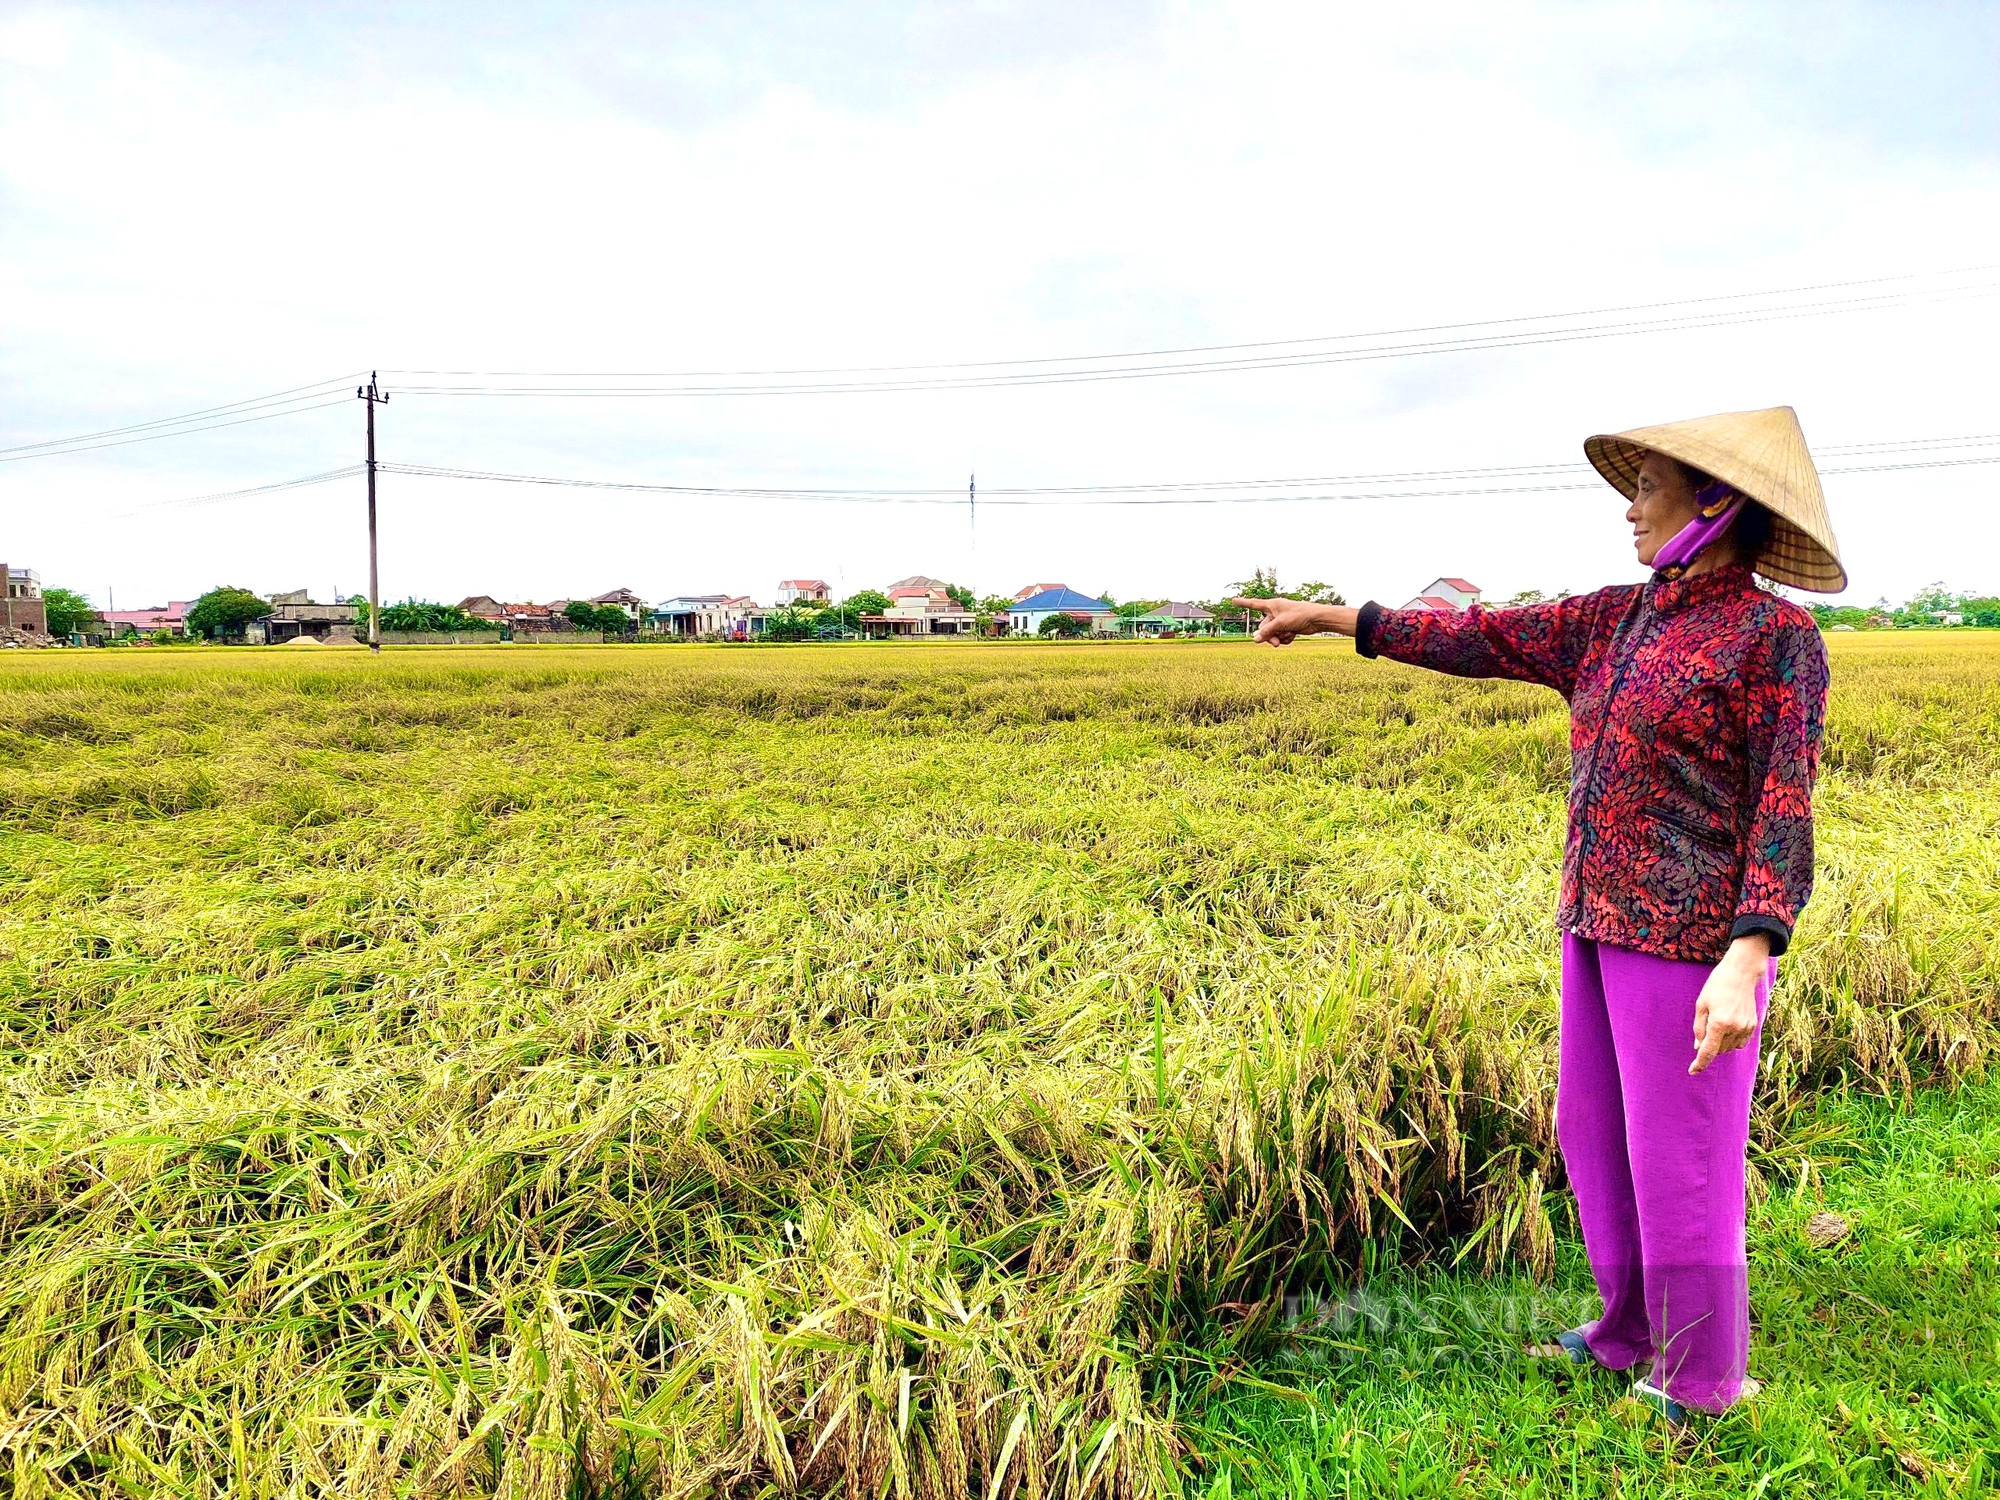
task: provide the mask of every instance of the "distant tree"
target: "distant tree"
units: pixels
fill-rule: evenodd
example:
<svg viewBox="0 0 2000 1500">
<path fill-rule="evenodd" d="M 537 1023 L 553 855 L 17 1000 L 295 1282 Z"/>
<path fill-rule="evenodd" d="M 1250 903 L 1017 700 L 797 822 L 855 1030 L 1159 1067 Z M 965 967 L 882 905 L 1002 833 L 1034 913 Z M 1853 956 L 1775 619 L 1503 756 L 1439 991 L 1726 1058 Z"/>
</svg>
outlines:
<svg viewBox="0 0 2000 1500">
<path fill-rule="evenodd" d="M 1823 631 L 1838 626 L 1845 626 L 1858 629 L 1871 627 L 1877 617 L 1874 611 L 1860 606 L 1837 606 L 1819 601 L 1810 601 L 1805 606 Z"/>
<path fill-rule="evenodd" d="M 1940 581 L 1919 590 L 1902 606 L 1891 608 L 1884 599 L 1879 607 L 1888 610 L 1891 623 L 1898 629 L 1934 627 L 1941 623 L 1938 617 L 1945 612 L 1958 609 L 1960 605 L 1959 596 L 1948 590 Z"/>
<path fill-rule="evenodd" d="M 1133 619 L 1151 612 L 1167 601 L 1159 600 L 1132 600 L 1114 606 L 1114 613 L 1121 619 Z"/>
<path fill-rule="evenodd" d="M 1230 594 L 1236 597 L 1261 598 L 1287 598 L 1310 602 L 1345 604 L 1344 597 L 1330 584 L 1315 580 L 1287 589 L 1281 589 L 1275 567 L 1253 569 L 1251 578 L 1231 585 Z"/>
<path fill-rule="evenodd" d="M 1929 585 L 1912 596 L 1906 608 L 1911 614 L 1928 616 L 1959 609 L 1960 597 L 1946 589 L 1941 582 Z"/>
<path fill-rule="evenodd" d="M 976 610 L 976 598 L 971 588 L 949 583 L 946 587 L 947 596 L 969 611 Z"/>
<path fill-rule="evenodd" d="M 1281 587 L 1275 567 L 1256 567 L 1250 578 L 1232 583 L 1224 599 L 1205 602 L 1203 606 L 1214 616 L 1213 630 L 1239 630 L 1245 628 L 1246 610 L 1227 601 L 1234 597 L 1265 599 L 1284 598 L 1332 604 L 1344 604 L 1344 598 L 1333 586 L 1321 581 L 1311 581 L 1288 590 Z"/>
<path fill-rule="evenodd" d="M 96 611 L 80 593 L 64 588 L 53 587 L 44 589 L 42 595 L 48 631 L 53 635 L 65 636 L 81 630 L 96 616 Z"/>
<path fill-rule="evenodd" d="M 1554 598 L 1561 597 L 1560 593 L 1552 595 L 1533 588 L 1519 591 L 1503 602 L 1503 607 L 1516 607 L 1534 605 L 1549 602 Z"/>
<path fill-rule="evenodd" d="M 228 586 L 219 586 L 203 594 L 190 609 L 185 620 L 185 627 L 189 634 L 211 639 L 240 630 L 245 623 L 269 616 L 272 607 L 269 602 L 249 590 Z"/>
<path fill-rule="evenodd" d="M 1275 568 L 1257 567 L 1248 580 L 1239 581 L 1230 585 L 1229 593 L 1233 596 L 1265 599 L 1279 597 L 1277 576 Z"/>
<path fill-rule="evenodd" d="M 1038 634 L 1048 637 L 1075 638 L 1088 634 L 1090 627 L 1084 620 L 1073 614 L 1062 612 L 1046 615 L 1037 628 Z"/>
<path fill-rule="evenodd" d="M 1015 601 L 1011 596 L 991 595 L 978 599 L 968 606 L 975 616 L 975 628 L 980 635 L 1005 635 L 1010 627 L 1011 610 Z"/>
<path fill-rule="evenodd" d="M 401 633 L 459 634 L 477 632 L 498 632 L 498 623 L 473 617 L 456 606 L 411 598 L 381 608 L 382 630 Z M 357 630 L 365 634 L 368 627 L 368 607 L 365 600 L 357 600 Z"/>
<path fill-rule="evenodd" d="M 798 602 L 773 611 L 765 620 L 764 639 L 783 642 L 803 641 L 813 638 L 817 632 L 823 615 L 827 612 Z"/>
<path fill-rule="evenodd" d="M 578 631 L 596 631 L 612 636 L 623 636 L 632 626 L 632 619 L 623 608 L 615 604 L 596 604 L 586 600 L 572 600 L 565 605 L 562 614 Z"/>
<path fill-rule="evenodd" d="M 1233 604 L 1226 598 L 1198 602 L 1212 616 L 1211 625 L 1212 633 L 1232 632 L 1244 628 L 1244 619 L 1248 612 L 1243 608 Z"/>
<path fill-rule="evenodd" d="M 2000 597 L 1986 596 L 1973 597 L 1969 595 L 1961 601 L 1964 623 L 1968 626 L 1978 626 L 1988 628 L 2000 628 Z"/>
<path fill-rule="evenodd" d="M 832 620 L 846 630 L 858 630 L 862 615 L 881 614 L 888 608 L 890 602 L 885 594 L 874 590 L 862 590 L 829 609 Z"/>
</svg>

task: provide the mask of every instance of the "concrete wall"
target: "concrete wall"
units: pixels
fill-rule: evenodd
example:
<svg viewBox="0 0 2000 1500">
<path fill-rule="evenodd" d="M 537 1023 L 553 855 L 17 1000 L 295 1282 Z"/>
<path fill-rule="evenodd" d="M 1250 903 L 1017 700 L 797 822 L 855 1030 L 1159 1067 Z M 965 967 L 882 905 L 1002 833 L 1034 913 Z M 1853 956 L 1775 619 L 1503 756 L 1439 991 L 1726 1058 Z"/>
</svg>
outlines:
<svg viewBox="0 0 2000 1500">
<path fill-rule="evenodd" d="M 382 631 L 380 639 L 383 644 L 470 645 L 497 643 L 502 638 L 498 632 L 470 632 L 458 633 L 436 632 L 408 632 Z M 357 637 L 365 643 L 365 631 Z"/>
<path fill-rule="evenodd" d="M 500 643 L 503 638 L 500 632 L 407 632 L 383 631 L 380 638 L 383 644 L 410 645 L 483 645 Z M 510 633 L 512 642 L 526 644 L 601 644 L 605 637 L 600 631 L 533 631 L 515 630 Z M 359 638 L 365 642 L 366 637 L 364 632 Z"/>
</svg>

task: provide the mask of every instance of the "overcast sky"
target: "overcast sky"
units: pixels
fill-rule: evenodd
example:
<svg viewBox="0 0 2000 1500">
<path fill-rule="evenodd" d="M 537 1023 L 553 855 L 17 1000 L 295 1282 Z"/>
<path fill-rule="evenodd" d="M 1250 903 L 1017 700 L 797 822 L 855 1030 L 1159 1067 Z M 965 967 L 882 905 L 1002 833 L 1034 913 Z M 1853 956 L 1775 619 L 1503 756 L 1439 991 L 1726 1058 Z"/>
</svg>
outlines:
<svg viewBox="0 0 2000 1500">
<path fill-rule="evenodd" d="M 718 3 L 633 6 L 155 4 L 0 5 L 0 447 L 91 432 L 376 369 L 633 372 L 899 365 L 1100 353 L 1351 333 L 1942 271 L 2000 260 L 2000 4 L 1986 3 L 1574 4 Z M 1384 473 L 1573 461 L 1586 434 L 1727 409 L 1793 404 L 1815 446 L 2000 434 L 1992 360 L 2000 300 L 1989 293 L 1803 319 L 1281 370 L 946 392 L 605 400 L 395 394 L 379 419 L 385 461 L 723 487 L 980 489 Z M 1292 504 L 1031 508 L 888 505 L 538 489 L 390 475 L 381 482 L 384 596 L 547 598 L 607 591 L 773 593 L 780 577 L 822 576 L 844 593 L 919 571 L 1006 593 L 1032 579 L 1132 597 L 1212 598 L 1257 565 L 1398 603 L 1438 573 L 1468 576 L 1498 598 L 1525 587 L 1581 589 L 1637 576 L 1619 500 L 1608 490 Z M 361 479 L 196 506 L 163 502 L 330 471 L 361 457 L 362 409 L 355 402 L 164 440 L 0 464 L 0 559 L 129 608 L 221 584 L 350 592 L 366 584 Z M 1902 595 L 1930 580 L 2000 590 L 2000 464 L 1828 477 L 1853 600 Z"/>
</svg>

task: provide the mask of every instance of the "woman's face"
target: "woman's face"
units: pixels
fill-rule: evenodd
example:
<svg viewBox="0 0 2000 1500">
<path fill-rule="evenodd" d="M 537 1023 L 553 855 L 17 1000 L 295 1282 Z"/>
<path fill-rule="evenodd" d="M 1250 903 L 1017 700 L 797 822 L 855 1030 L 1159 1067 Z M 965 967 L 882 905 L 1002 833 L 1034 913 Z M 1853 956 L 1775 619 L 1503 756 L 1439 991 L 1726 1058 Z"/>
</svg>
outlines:
<svg viewBox="0 0 2000 1500">
<path fill-rule="evenodd" d="M 1661 455 L 1648 453 L 1640 466 L 1637 491 L 1625 514 L 1632 527 L 1637 558 L 1641 565 L 1650 566 L 1661 548 L 1699 513 L 1694 491 L 1678 463 Z"/>
</svg>

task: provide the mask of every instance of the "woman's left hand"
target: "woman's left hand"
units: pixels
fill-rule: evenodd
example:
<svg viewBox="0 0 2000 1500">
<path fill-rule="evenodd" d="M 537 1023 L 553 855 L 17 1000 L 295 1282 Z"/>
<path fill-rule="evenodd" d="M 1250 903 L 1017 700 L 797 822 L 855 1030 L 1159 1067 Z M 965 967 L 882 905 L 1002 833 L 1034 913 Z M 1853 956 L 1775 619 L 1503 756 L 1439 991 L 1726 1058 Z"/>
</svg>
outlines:
<svg viewBox="0 0 2000 1500">
<path fill-rule="evenodd" d="M 1744 1047 L 1758 1023 L 1757 988 L 1768 973 L 1770 941 L 1764 934 L 1750 934 L 1734 940 L 1723 960 L 1711 971 L 1700 993 L 1695 1010 L 1693 1037 L 1698 1053 L 1689 1069 L 1690 1075 L 1702 1073 L 1718 1055 Z"/>
</svg>

